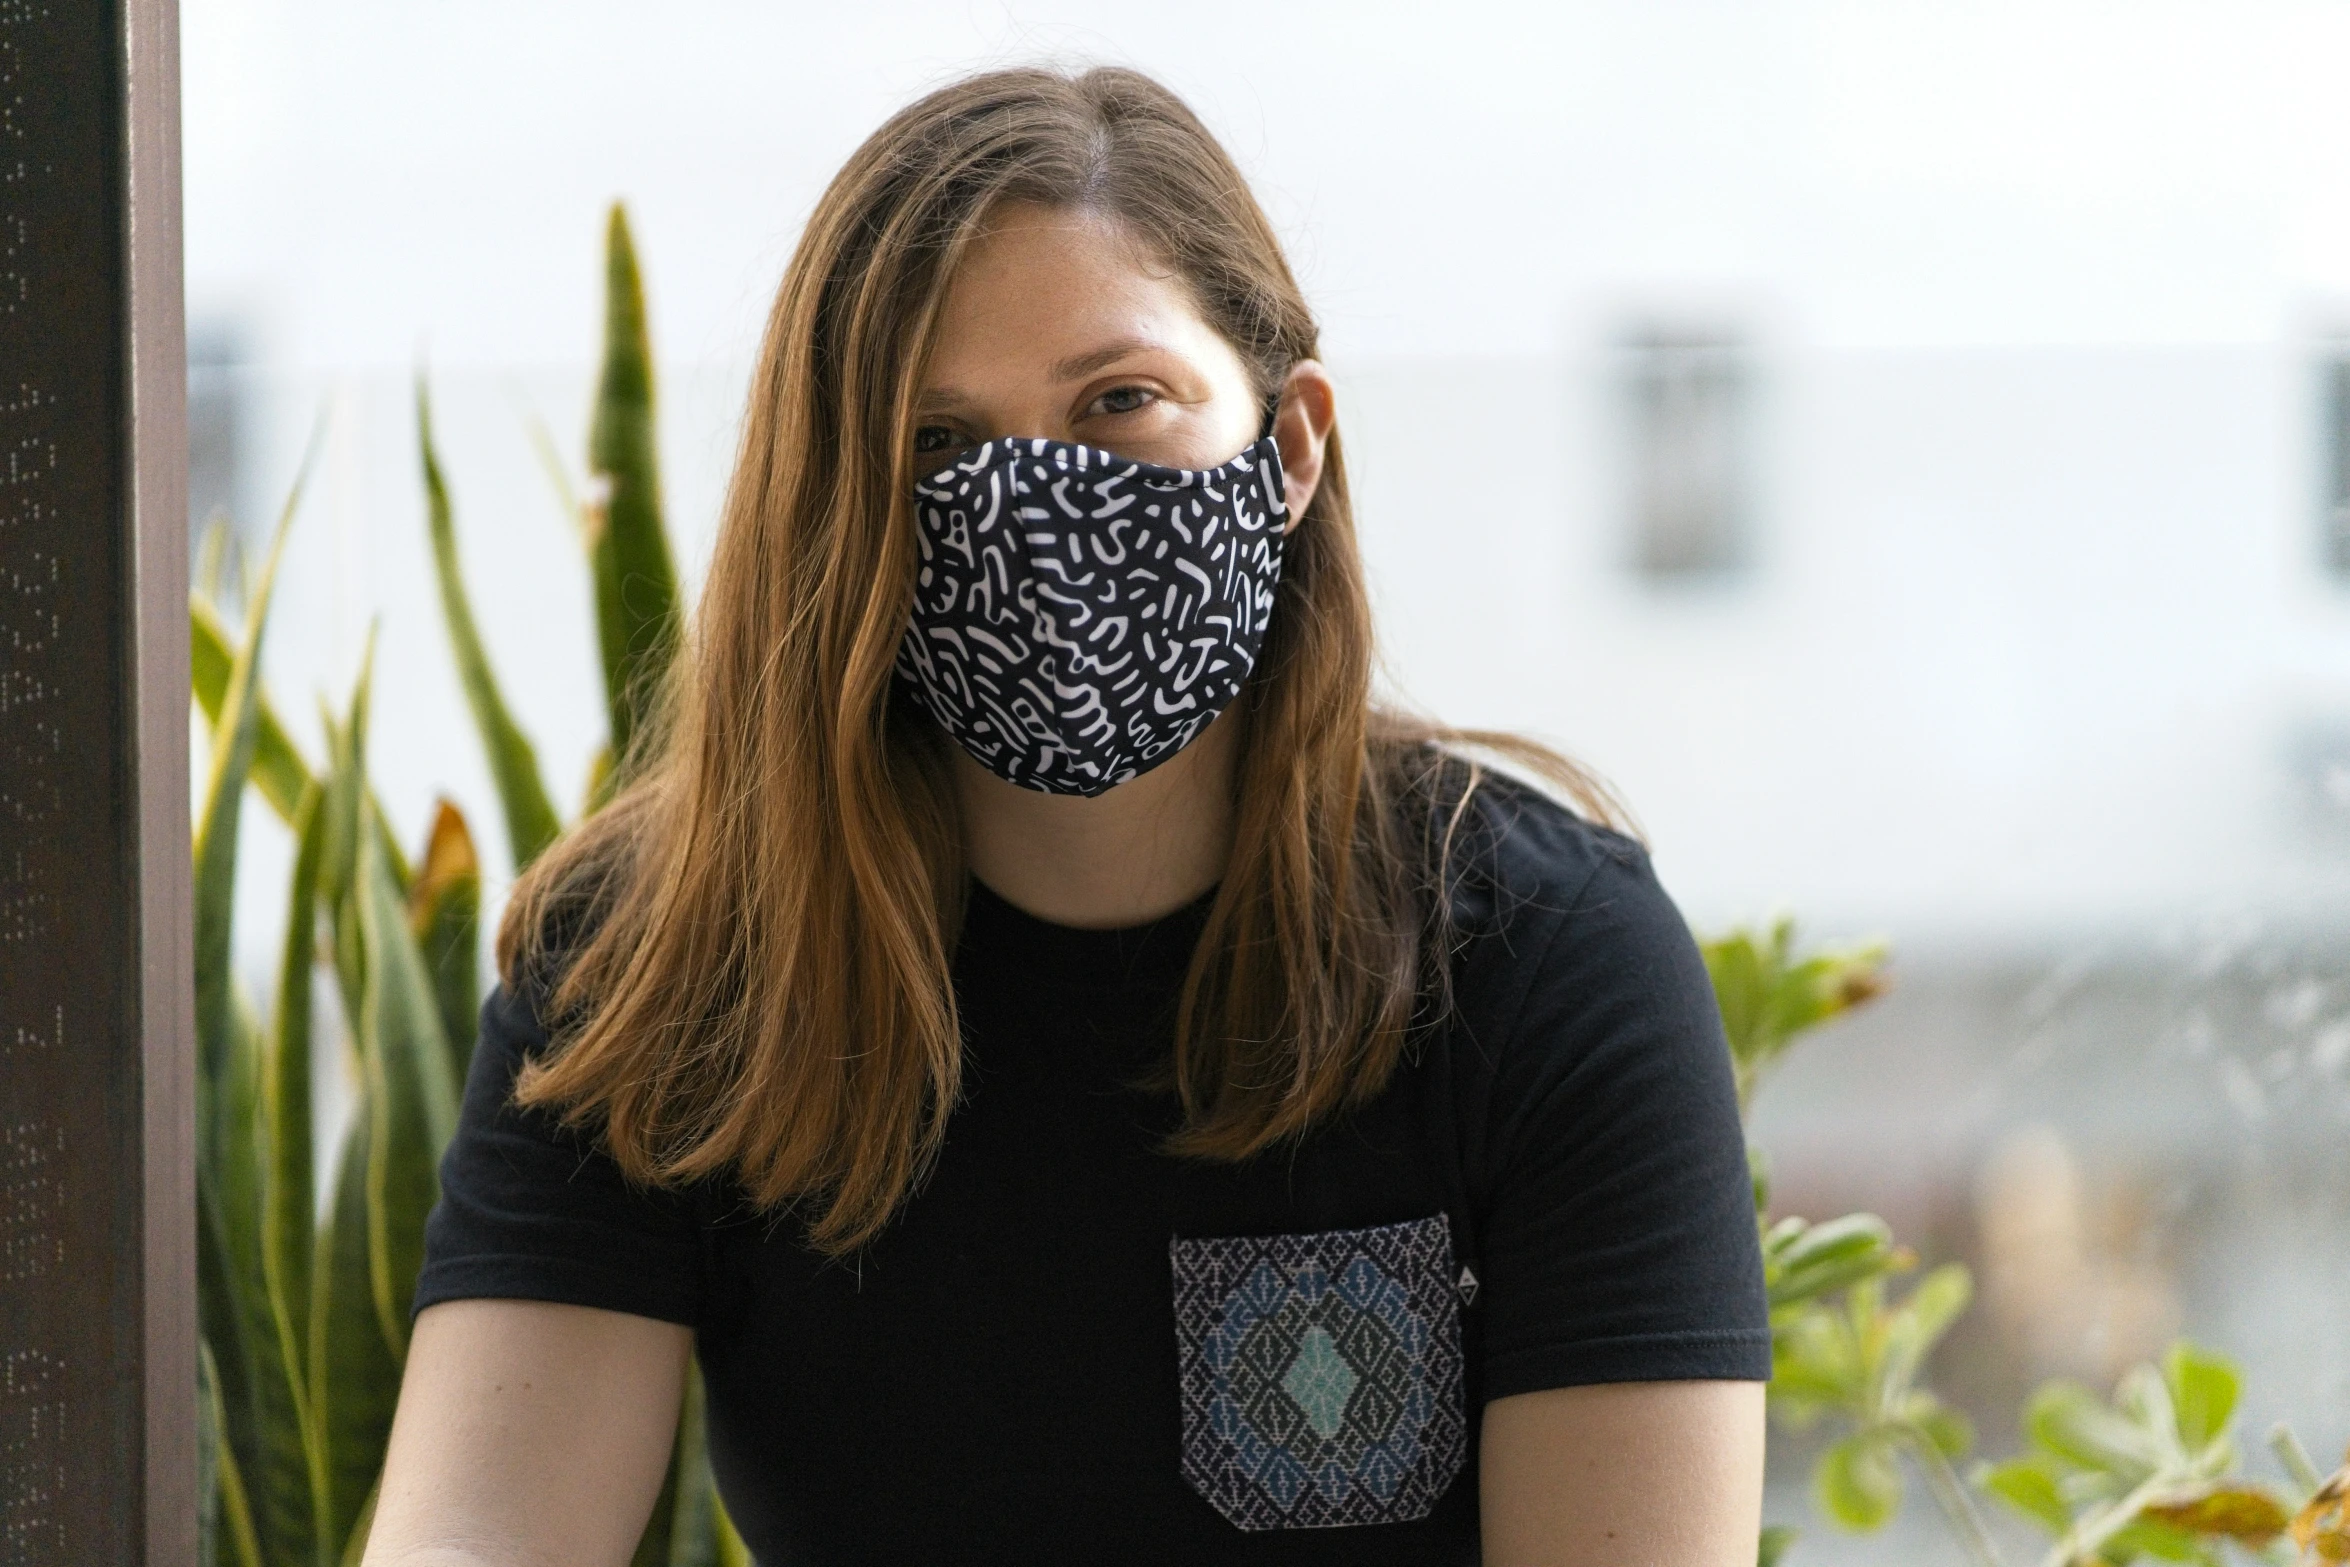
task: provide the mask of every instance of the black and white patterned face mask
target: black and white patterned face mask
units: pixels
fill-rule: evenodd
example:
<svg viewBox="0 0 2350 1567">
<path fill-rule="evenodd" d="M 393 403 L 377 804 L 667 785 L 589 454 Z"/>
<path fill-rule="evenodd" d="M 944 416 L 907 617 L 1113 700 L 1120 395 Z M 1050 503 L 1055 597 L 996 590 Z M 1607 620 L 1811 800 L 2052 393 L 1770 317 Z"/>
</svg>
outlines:
<svg viewBox="0 0 2350 1567">
<path fill-rule="evenodd" d="M 1093 797 L 1158 765 L 1196 737 L 1238 694 L 1253 666 L 1276 595 L 1286 511 L 1276 442 L 1268 434 L 1229 462 L 1209 470 L 1171 469 L 1124 459 L 1093 447 L 1035 438 L 991 440 L 916 485 L 915 506 L 919 551 L 914 603 L 896 667 L 930 715 L 976 760 L 1011 783 L 1045 792 Z"/>
</svg>

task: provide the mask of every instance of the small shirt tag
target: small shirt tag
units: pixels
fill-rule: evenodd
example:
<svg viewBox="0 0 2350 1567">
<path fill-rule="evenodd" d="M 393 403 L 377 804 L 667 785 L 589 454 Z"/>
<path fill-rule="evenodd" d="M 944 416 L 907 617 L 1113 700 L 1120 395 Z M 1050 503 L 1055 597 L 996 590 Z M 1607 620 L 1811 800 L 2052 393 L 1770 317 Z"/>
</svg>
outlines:
<svg viewBox="0 0 2350 1567">
<path fill-rule="evenodd" d="M 1474 1306 L 1481 1283 L 1470 1267 L 1463 1265 L 1457 1281 L 1457 1288 L 1464 1306 Z"/>
</svg>

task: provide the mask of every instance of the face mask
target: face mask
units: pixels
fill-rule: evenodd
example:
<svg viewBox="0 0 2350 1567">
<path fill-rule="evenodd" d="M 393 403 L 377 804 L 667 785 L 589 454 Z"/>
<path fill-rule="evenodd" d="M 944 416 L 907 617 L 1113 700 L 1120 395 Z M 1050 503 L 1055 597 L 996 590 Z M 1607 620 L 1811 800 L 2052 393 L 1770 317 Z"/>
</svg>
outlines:
<svg viewBox="0 0 2350 1567">
<path fill-rule="evenodd" d="M 973 758 L 1007 781 L 1043 792 L 1095 796 L 1160 764 L 1188 743 L 1235 698 L 1252 669 L 1274 601 L 1286 513 L 1278 449 L 1269 434 L 1220 468 L 1184 471 L 1130 461 L 1095 448 L 1042 439 L 994 439 L 915 486 L 919 556 L 913 607 L 896 666 L 922 706 Z"/>
</svg>

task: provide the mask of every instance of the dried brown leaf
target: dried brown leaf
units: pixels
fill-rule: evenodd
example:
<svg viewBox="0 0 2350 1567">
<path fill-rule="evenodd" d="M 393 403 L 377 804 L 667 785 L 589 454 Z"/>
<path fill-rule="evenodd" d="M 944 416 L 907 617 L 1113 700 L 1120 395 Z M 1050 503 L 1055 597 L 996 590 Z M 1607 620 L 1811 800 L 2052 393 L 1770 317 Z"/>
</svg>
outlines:
<svg viewBox="0 0 2350 1567">
<path fill-rule="evenodd" d="M 2223 1536 L 2254 1547 L 2273 1539 L 2287 1528 L 2288 1517 L 2284 1503 L 2263 1487 L 2240 1481 L 2221 1481 L 2154 1500 L 2141 1509 L 2144 1517 L 2183 1531 L 2204 1536 Z"/>
<path fill-rule="evenodd" d="M 2346 1454 L 2344 1465 L 2323 1483 L 2288 1525 L 2303 1562 L 2339 1563 L 2350 1562 L 2350 1454 Z"/>
<path fill-rule="evenodd" d="M 438 804 L 422 861 L 409 892 L 410 921 L 420 939 L 431 926 L 444 893 L 452 886 L 467 879 L 478 881 L 480 870 L 478 856 L 468 827 L 458 809 L 444 798 Z"/>
</svg>

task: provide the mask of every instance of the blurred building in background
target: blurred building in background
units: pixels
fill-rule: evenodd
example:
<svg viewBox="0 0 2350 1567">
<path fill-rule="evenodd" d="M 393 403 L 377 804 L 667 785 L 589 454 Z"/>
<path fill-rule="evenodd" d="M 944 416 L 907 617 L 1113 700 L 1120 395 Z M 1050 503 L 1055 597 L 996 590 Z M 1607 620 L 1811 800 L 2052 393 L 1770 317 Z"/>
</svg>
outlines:
<svg viewBox="0 0 2350 1567">
<path fill-rule="evenodd" d="M 253 498 L 243 493 L 254 435 L 245 406 L 248 396 L 245 347 L 233 322 L 216 318 L 191 320 L 188 332 L 188 376 L 189 506 L 191 525 L 200 531 L 217 518 L 232 528 L 253 525 Z"/>
<path fill-rule="evenodd" d="M 1188 95 L 1252 174 L 1323 314 L 1394 692 L 1456 721 L 1532 730 L 1611 776 L 1641 815 L 1666 881 L 1701 928 L 1790 908 L 1818 935 L 1888 934 L 1900 952 L 1895 995 L 1805 1050 L 1764 1093 L 1757 1129 L 1798 1212 L 1875 1207 L 1927 1253 L 1972 1262 L 1981 1295 L 1937 1373 L 2007 1452 L 2017 1397 L 2038 1376 L 2104 1378 L 2184 1331 L 2246 1362 L 2250 1431 L 2290 1416 L 2317 1447 L 2350 1437 L 2350 334 L 2350 119 L 2337 112 L 2350 12 L 2331 5 L 1600 4 L 1453 8 L 1203 4 L 1152 17 L 1098 4 L 893 5 L 885 18 L 728 1 L 654 19 L 610 0 L 544 12 L 433 0 L 302 8 L 289 0 L 189 0 L 186 11 L 189 285 L 194 318 L 230 324 L 191 369 L 200 508 L 273 509 L 315 427 L 323 434 L 268 653 L 281 708 L 345 689 L 375 629 L 378 774 L 391 815 L 415 839 L 437 790 L 464 800 L 497 865 L 496 820 L 440 636 L 413 452 L 412 375 L 427 361 L 484 632 L 558 792 L 575 798 L 600 736 L 585 575 L 530 433 L 541 420 L 577 465 L 596 330 L 600 208 L 626 195 L 649 270 L 671 517 L 690 577 L 706 556 L 760 317 L 800 220 L 846 152 L 898 103 L 961 70 L 1037 57 L 1137 63 Z M 1928 1518 L 1895 1554 L 1940 1560 Z"/>
</svg>

